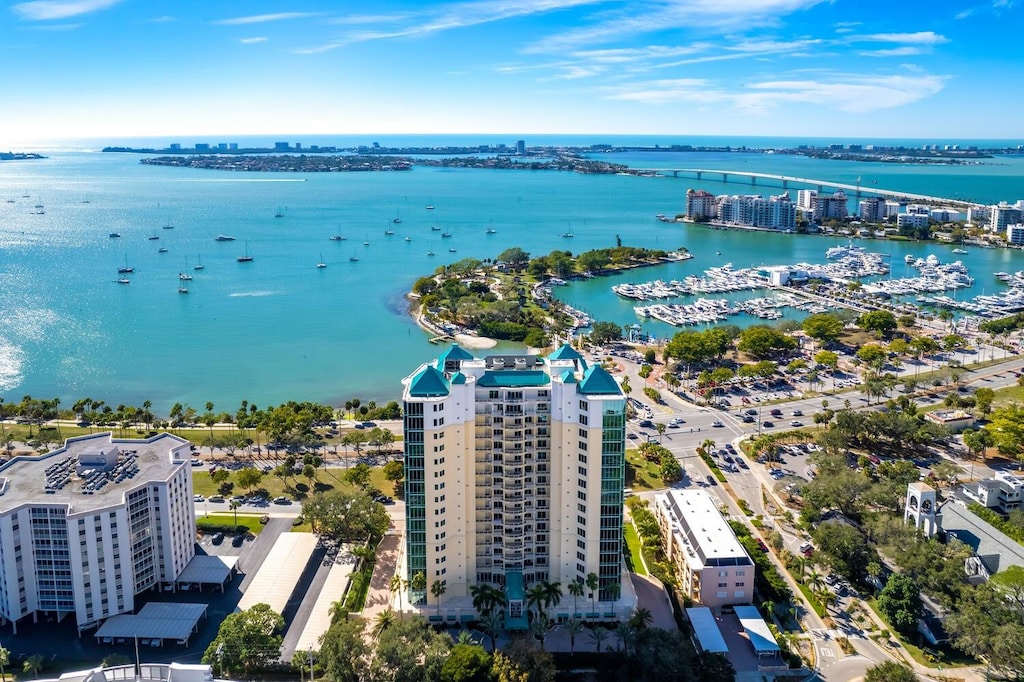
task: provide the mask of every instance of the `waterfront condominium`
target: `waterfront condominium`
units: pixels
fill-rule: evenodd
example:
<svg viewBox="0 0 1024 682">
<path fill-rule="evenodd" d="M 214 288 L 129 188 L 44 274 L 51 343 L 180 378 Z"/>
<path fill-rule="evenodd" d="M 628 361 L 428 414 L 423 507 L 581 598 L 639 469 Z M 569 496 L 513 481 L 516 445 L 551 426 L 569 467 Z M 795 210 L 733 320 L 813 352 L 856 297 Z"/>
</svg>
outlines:
<svg viewBox="0 0 1024 682">
<path fill-rule="evenodd" d="M 411 582 L 410 603 L 428 604 L 451 617 L 475 586 L 489 585 L 504 590 L 503 610 L 507 628 L 527 628 L 526 590 L 537 583 L 559 583 L 564 596 L 571 582 L 597 584 L 597 589 L 586 588 L 584 617 L 603 618 L 615 615 L 623 591 L 633 592 L 624 582 L 622 547 L 626 400 L 616 380 L 599 365 L 591 365 L 572 347 L 566 344 L 547 357 L 525 354 L 475 357 L 457 345 L 403 379 L 406 518 L 405 579 Z M 568 597 L 554 618 L 568 617 Z M 434 583 L 444 585 L 442 603 L 435 593 Z"/>
<path fill-rule="evenodd" d="M 30 615 L 57 618 L 74 615 L 80 632 L 111 616 L 134 611 L 136 595 L 161 583 L 174 581 L 194 555 L 195 521 L 193 513 L 190 442 L 167 433 L 145 440 L 113 439 L 110 432 L 69 439 L 64 446 L 40 457 L 16 457 L 0 466 L 0 618 L 16 622 Z"/>
</svg>

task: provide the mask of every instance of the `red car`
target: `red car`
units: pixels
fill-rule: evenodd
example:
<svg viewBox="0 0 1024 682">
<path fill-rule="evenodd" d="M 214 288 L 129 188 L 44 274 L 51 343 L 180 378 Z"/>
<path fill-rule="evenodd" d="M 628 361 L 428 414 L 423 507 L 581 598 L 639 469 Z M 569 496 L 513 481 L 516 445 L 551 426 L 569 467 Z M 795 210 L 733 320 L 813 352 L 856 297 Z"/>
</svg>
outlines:
<svg viewBox="0 0 1024 682">
<path fill-rule="evenodd" d="M 762 552 L 768 552 L 768 548 L 764 542 L 760 538 L 756 538 L 756 542 L 759 548 Z"/>
</svg>

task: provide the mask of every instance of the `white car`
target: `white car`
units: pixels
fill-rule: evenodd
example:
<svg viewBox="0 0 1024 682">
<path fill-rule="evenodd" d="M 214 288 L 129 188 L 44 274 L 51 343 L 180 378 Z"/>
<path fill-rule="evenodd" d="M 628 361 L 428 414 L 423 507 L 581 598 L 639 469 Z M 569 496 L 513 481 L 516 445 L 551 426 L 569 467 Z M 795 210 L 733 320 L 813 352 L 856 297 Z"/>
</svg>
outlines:
<svg viewBox="0 0 1024 682">
<path fill-rule="evenodd" d="M 200 503 L 205 501 L 205 497 L 203 495 L 199 494 L 195 494 L 193 498 L 194 503 Z"/>
</svg>

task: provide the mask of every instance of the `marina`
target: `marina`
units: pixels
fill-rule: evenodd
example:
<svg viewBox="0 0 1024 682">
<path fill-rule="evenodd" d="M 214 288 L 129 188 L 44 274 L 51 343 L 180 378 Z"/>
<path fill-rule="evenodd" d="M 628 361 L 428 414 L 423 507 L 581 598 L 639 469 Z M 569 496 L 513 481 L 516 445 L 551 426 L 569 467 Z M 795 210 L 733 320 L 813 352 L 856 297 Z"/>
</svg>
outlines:
<svg viewBox="0 0 1024 682">
<path fill-rule="evenodd" d="M 535 257 L 569 249 L 575 254 L 617 244 L 671 251 L 686 246 L 693 258 L 552 285 L 550 295 L 576 318 L 641 326 L 642 335 L 666 339 L 681 327 L 635 313 L 634 306 L 694 303 L 697 298 L 724 299 L 735 309 L 740 299 L 773 297 L 783 291 L 768 289 L 769 264 L 830 264 L 839 278 L 841 258 L 823 259 L 826 248 L 850 245 L 847 238 L 714 229 L 675 222 L 686 186 L 735 193 L 736 183 L 622 175 L 520 173 L 419 167 L 408 173 L 241 174 L 140 165 L 137 156 L 56 151 L 43 164 L 0 166 L 0 270 L 0 284 L 9 303 L 0 335 L 0 396 L 93 394 L 123 402 L 150 400 L 156 405 L 216 403 L 218 411 L 240 400 L 238 367 L 259 368 L 245 373 L 244 398 L 264 404 L 301 398 L 336 403 L 351 398 L 390 399 L 409 364 L 432 357 L 428 336 L 409 317 L 404 296 L 416 279 L 463 259 L 495 259 L 503 250 L 519 246 Z M 1017 250 L 963 246 L 968 254 L 951 254 L 955 244 L 857 239 L 851 245 L 890 255 L 874 262 L 879 272 L 891 264 L 894 273 L 864 277 L 864 285 L 921 273 L 900 262 L 936 254 L 944 264 L 960 259 L 976 281 L 961 289 L 892 296 L 892 304 L 909 303 L 937 313 L 939 305 L 915 300 L 944 294 L 961 303 L 1012 289 L 987 273 L 1024 271 L 1024 254 Z M 880 184 L 929 194 L 968 195 L 984 201 L 1012 200 L 1024 174 L 1024 161 L 1008 157 L 1002 166 L 918 169 L 892 165 L 871 174 Z M 735 153 L 721 159 L 708 152 L 707 163 L 743 164 L 803 177 L 857 178 L 862 164 Z M 677 298 L 641 300 L 610 292 L 611 285 L 688 281 L 694 291 Z M 635 166 L 682 165 L 672 151 L 645 158 L 624 151 L 601 156 Z M 352 366 L 350 353 L 365 346 L 368 333 L 373 335 L 376 361 Z M 726 316 L 729 324 L 771 323 L 772 307 L 761 305 L 765 318 L 745 313 Z M 327 238 L 348 235 L 321 255 L 327 267 L 310 277 Z M 127 254 L 131 283 L 110 291 Z M 790 321 L 812 312 L 790 306 L 774 309 Z M 130 328 L 134 362 L 118 362 Z M 1010 296 L 1005 301 L 981 300 L 993 311 L 1016 303 Z M 45 197 L 46 215 L 27 215 L 41 195 Z M 192 282 L 178 280 L 187 253 Z M 384 224 L 391 224 L 396 235 L 380 239 Z M 519 350 L 517 344 L 499 343 L 499 352 Z M 237 264 L 247 245 L 253 261 Z M 968 309 L 950 308 L 959 317 L 976 315 Z M 379 236 L 366 247 L 358 234 Z M 178 284 L 188 284 L 189 295 L 177 295 Z M 704 274 L 709 268 L 721 268 L 716 278 Z M 995 187 L 990 173 L 1004 178 Z M 572 225 L 573 239 L 561 238 Z M 79 302 L 91 302 L 86 315 Z"/>
</svg>

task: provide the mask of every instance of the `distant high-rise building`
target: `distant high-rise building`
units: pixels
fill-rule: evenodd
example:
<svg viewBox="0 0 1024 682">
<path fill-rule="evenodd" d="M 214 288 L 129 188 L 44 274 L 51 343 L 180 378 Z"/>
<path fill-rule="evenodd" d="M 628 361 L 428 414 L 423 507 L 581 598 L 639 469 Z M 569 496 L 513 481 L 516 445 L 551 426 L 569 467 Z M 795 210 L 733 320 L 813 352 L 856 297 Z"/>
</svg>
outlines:
<svg viewBox="0 0 1024 682">
<path fill-rule="evenodd" d="M 742 226 L 784 230 L 795 229 L 796 207 L 790 199 L 788 192 L 781 195 L 765 198 L 759 195 L 723 195 L 716 197 L 717 207 L 717 218 L 720 222 Z"/>
<path fill-rule="evenodd" d="M 622 533 L 626 400 L 616 380 L 598 364 L 590 365 L 579 352 L 566 344 L 547 357 L 523 354 L 476 357 L 456 345 L 403 380 L 406 524 L 405 579 L 426 578 L 408 595 L 411 605 L 436 600 L 430 586 L 439 581 L 446 587 L 439 611 L 455 618 L 472 615 L 470 589 L 485 584 L 505 589 L 501 612 L 509 629 L 527 628 L 525 590 L 541 582 L 584 583 L 593 574 L 598 589 L 589 591 L 601 612 L 627 615 L 635 600 L 622 561 Z"/>
<path fill-rule="evenodd" d="M 797 191 L 797 207 L 802 210 L 810 211 L 813 210 L 813 202 L 817 195 L 817 191 L 810 189 L 802 189 Z"/>
<path fill-rule="evenodd" d="M 196 143 L 194 147 L 196 151 L 209 151 L 210 147 L 209 143 Z"/>
<path fill-rule="evenodd" d="M 526 155 L 526 149 L 525 140 L 520 139 L 516 143 L 516 151 L 518 155 Z"/>
<path fill-rule="evenodd" d="M 1024 244 L 1024 224 L 1013 224 L 1006 227 L 1006 239 L 1009 244 L 1018 245 Z"/>
<path fill-rule="evenodd" d="M 218 143 L 217 148 L 222 151 L 227 151 L 228 147 L 227 143 Z"/>
<path fill-rule="evenodd" d="M 181 149 L 181 144 L 179 143 L 171 143 L 168 148 L 172 151 L 180 151 Z"/>
<path fill-rule="evenodd" d="M 279 141 L 274 143 L 274 151 L 288 151 L 290 148 L 290 143 L 286 142 Z"/>
<path fill-rule="evenodd" d="M 858 201 L 858 216 L 861 221 L 870 222 L 882 222 L 885 218 L 885 200 L 878 197 L 872 197 Z"/>
<path fill-rule="evenodd" d="M 712 219 L 717 216 L 717 197 L 713 194 L 704 190 L 693 190 L 692 188 L 687 190 L 684 215 L 691 220 L 699 220 Z"/>
<path fill-rule="evenodd" d="M 989 230 L 995 233 L 1003 233 L 1008 225 L 1024 222 L 1024 212 L 1018 207 L 1003 202 L 990 208 L 990 213 Z"/>
<path fill-rule="evenodd" d="M 830 219 L 845 220 L 848 216 L 847 196 L 842 190 L 838 190 L 831 196 L 815 196 L 812 202 L 812 216 L 815 221 L 830 220 Z"/>
<path fill-rule="evenodd" d="M 228 146 L 229 150 L 237 151 L 238 149 L 238 143 L 229 143 Z"/>
</svg>

